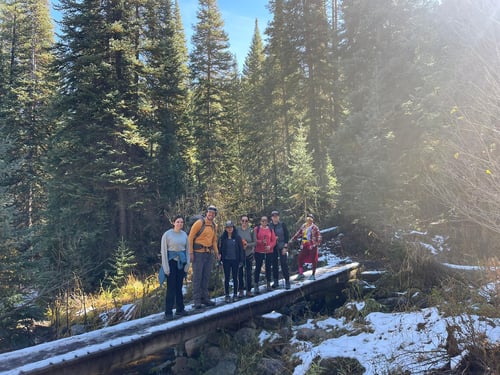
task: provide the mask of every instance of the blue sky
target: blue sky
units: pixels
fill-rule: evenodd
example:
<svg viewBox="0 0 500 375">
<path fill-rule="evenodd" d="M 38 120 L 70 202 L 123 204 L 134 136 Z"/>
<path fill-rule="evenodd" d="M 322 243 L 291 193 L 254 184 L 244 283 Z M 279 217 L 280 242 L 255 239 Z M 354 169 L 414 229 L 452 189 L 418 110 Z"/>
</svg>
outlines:
<svg viewBox="0 0 500 375">
<path fill-rule="evenodd" d="M 259 25 L 259 29 L 262 35 L 271 17 L 267 8 L 268 0 L 217 0 L 218 7 L 222 15 L 224 22 L 224 30 L 229 36 L 231 52 L 236 55 L 240 68 L 241 68 L 248 53 L 254 31 L 255 21 L 257 18 Z M 198 0 L 179 0 L 179 5 L 185 29 L 186 37 L 188 45 L 190 44 L 193 27 L 197 22 L 196 15 L 198 7 Z"/>
<path fill-rule="evenodd" d="M 252 38 L 256 19 L 258 19 L 259 25 L 259 29 L 262 35 L 271 17 L 267 8 L 268 0 L 217 0 L 218 7 L 224 21 L 224 30 L 229 35 L 231 53 L 235 54 L 241 69 L 248 53 Z M 179 5 L 183 22 L 185 28 L 186 40 L 189 48 L 193 31 L 193 27 L 197 22 L 196 14 L 198 9 L 198 0 L 179 0 Z M 57 14 L 52 8 L 52 14 L 54 18 L 58 18 Z M 57 0 L 52 0 L 52 4 L 57 3 Z"/>
</svg>

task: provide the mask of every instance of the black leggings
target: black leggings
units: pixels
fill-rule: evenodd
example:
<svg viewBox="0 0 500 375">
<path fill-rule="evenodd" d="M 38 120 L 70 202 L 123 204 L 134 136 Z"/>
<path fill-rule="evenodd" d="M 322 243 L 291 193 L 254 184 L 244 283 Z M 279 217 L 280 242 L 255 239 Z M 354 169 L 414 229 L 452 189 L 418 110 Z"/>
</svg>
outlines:
<svg viewBox="0 0 500 375">
<path fill-rule="evenodd" d="M 271 253 L 268 254 L 264 253 L 260 253 L 256 252 L 255 255 L 255 267 L 254 278 L 255 286 L 257 289 L 259 282 L 260 278 L 260 274 L 263 262 L 265 261 L 265 276 L 267 283 L 271 283 L 271 266 L 272 258 L 273 254 Z"/>
<path fill-rule="evenodd" d="M 229 281 L 231 276 L 232 276 L 233 282 L 233 294 L 236 295 L 238 290 L 238 265 L 239 265 L 237 260 L 224 260 L 223 262 L 224 278 L 224 282 L 225 294 L 229 296 Z"/>
</svg>

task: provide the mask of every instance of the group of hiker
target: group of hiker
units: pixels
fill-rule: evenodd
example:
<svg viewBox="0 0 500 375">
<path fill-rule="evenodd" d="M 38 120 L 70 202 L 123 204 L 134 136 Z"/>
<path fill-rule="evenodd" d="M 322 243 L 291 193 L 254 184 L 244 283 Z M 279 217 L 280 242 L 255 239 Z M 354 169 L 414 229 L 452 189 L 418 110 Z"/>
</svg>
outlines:
<svg viewBox="0 0 500 375">
<path fill-rule="evenodd" d="M 291 238 L 286 224 L 280 220 L 279 210 L 271 211 L 271 220 L 266 216 L 261 216 L 260 223 L 251 228 L 248 215 L 241 215 L 238 228 L 231 220 L 226 222 L 221 236 L 217 237 L 217 226 L 215 222 L 217 207 L 209 205 L 205 214 L 196 220 L 190 228 L 189 235 L 182 230 L 184 223 L 182 216 L 176 216 L 173 221 L 173 227 L 164 233 L 161 240 L 161 254 L 162 268 L 167 280 L 167 288 L 165 302 L 165 316 L 167 321 L 186 314 L 182 291 L 183 281 L 192 265 L 193 309 L 216 305 L 210 298 L 208 288 L 210 276 L 214 260 L 221 263 L 224 273 L 225 302 L 231 302 L 239 298 L 250 297 L 260 293 L 259 287 L 262 265 L 265 267 L 266 290 L 269 291 L 280 287 L 279 267 L 283 276 L 285 289 L 290 289 L 290 276 L 288 266 L 288 245 L 300 240 L 300 252 L 298 256 L 298 275 L 295 280 L 304 280 L 303 267 L 305 263 L 312 263 L 312 273 L 309 279 L 314 281 L 318 258 L 318 248 L 321 242 L 321 234 L 312 214 L 307 214 L 305 222 Z M 230 279 L 233 284 L 232 297 L 230 291 Z M 174 304 L 177 309 L 173 315 Z"/>
</svg>

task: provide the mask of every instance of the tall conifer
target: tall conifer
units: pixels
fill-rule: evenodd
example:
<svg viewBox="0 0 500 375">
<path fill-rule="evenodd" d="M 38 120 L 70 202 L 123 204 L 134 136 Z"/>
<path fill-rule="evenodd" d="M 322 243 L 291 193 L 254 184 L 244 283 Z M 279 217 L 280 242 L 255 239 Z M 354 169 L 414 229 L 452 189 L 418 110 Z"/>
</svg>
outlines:
<svg viewBox="0 0 500 375">
<path fill-rule="evenodd" d="M 190 183 L 186 178 L 186 172 L 189 161 L 187 151 L 188 144 L 185 136 L 188 119 L 186 114 L 188 105 L 187 101 L 188 90 L 187 49 L 177 2 L 165 1 L 152 1 L 148 3 L 146 14 L 147 26 L 145 32 L 148 42 L 144 55 L 145 62 L 148 66 L 146 77 L 146 88 L 148 95 L 143 99 L 147 122 L 146 126 L 150 144 L 149 151 L 153 168 L 151 192 L 157 191 L 159 195 L 159 202 L 153 202 L 167 209 L 185 192 Z"/>
<path fill-rule="evenodd" d="M 225 113 L 228 97 L 227 92 L 229 85 L 233 59 L 229 49 L 228 37 L 223 28 L 224 24 L 215 0 L 200 0 L 197 15 L 197 21 L 192 38 L 192 51 L 190 55 L 190 66 L 192 81 L 192 97 L 193 135 L 196 140 L 196 168 L 195 172 L 197 188 L 200 198 L 199 206 L 201 206 L 220 195 L 217 182 L 218 176 L 226 162 L 224 144 L 228 141 L 230 125 Z"/>
<path fill-rule="evenodd" d="M 264 46 L 257 21 L 256 19 L 251 45 L 243 66 L 242 75 L 242 104 L 240 137 L 242 146 L 241 159 L 243 163 L 242 167 L 243 173 L 239 185 L 240 196 L 244 199 L 242 203 L 248 212 L 258 212 L 263 210 L 272 202 L 263 200 L 266 188 L 270 187 L 269 180 L 271 173 L 269 158 L 272 131 L 269 129 L 265 114 L 267 109 L 266 97 L 264 91 L 264 65 L 265 61 Z"/>
<path fill-rule="evenodd" d="M 20 167 L 7 183 L 14 198 L 14 203 L 21 214 L 16 218 L 18 228 L 28 228 L 39 222 L 45 205 L 45 181 L 47 177 L 42 164 L 48 140 L 53 127 L 49 109 L 49 105 L 55 92 L 55 80 L 49 69 L 54 58 L 49 49 L 53 46 L 53 27 L 50 19 L 48 3 L 37 0 L 25 0 L 5 4 L 0 16 L 0 124 L 2 131 L 1 138 L 11 138 L 16 144 L 10 150 L 9 161 L 14 163 L 21 162 Z"/>
<path fill-rule="evenodd" d="M 143 69 L 141 58 L 143 37 L 138 25 L 143 10 L 138 2 L 127 3 L 112 1 L 85 0 L 78 3 L 68 0 L 62 0 L 60 4 L 62 13 L 61 28 L 62 35 L 57 47 L 57 68 L 61 75 L 60 83 L 61 93 L 57 112 L 60 125 L 53 141 L 49 159 L 52 173 L 47 230 L 51 235 L 43 238 L 46 254 L 52 260 L 51 267 L 64 280 L 77 275 L 85 281 L 95 282 L 120 238 L 128 239 L 139 230 L 140 218 L 137 213 L 144 199 L 143 189 L 147 181 L 144 167 L 147 163 L 148 144 L 138 120 L 141 116 L 139 98 L 143 95 L 139 84 Z"/>
</svg>

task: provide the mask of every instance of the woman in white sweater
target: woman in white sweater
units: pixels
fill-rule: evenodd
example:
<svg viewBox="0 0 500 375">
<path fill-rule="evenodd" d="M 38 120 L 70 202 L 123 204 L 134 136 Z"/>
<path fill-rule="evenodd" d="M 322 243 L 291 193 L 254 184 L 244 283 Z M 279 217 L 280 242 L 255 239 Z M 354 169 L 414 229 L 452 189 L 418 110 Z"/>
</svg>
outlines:
<svg viewBox="0 0 500 375">
<path fill-rule="evenodd" d="M 188 234 L 182 230 L 185 221 L 181 215 L 177 215 L 174 219 L 173 223 L 174 227 L 166 231 L 163 235 L 161 241 L 161 255 L 162 265 L 167 281 L 167 288 L 165 302 L 165 316 L 168 321 L 174 318 L 173 311 L 174 304 L 176 307 L 176 316 L 182 316 L 186 315 L 182 290 L 183 280 L 189 270 L 190 262 L 188 247 Z"/>
</svg>

